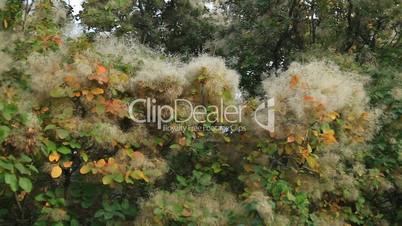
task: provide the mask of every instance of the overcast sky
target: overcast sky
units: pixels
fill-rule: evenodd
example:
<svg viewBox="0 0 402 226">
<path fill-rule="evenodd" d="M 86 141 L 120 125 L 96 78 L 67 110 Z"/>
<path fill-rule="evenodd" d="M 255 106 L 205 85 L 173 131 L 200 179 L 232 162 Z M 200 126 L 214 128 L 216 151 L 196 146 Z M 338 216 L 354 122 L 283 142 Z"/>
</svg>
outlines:
<svg viewBox="0 0 402 226">
<path fill-rule="evenodd" d="M 81 5 L 84 0 L 67 0 L 73 8 L 74 10 L 74 15 L 77 15 L 80 10 L 82 9 Z"/>
</svg>

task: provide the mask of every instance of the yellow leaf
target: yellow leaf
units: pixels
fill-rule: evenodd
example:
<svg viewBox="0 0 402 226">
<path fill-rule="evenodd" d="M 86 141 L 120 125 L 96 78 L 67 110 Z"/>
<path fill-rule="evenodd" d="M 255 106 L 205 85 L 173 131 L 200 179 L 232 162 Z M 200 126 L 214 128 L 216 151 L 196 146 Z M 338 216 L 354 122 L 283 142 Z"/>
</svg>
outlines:
<svg viewBox="0 0 402 226">
<path fill-rule="evenodd" d="M 340 116 L 338 112 L 331 112 L 327 114 L 327 117 L 332 120 L 334 120 L 338 118 Z"/>
<path fill-rule="evenodd" d="M 3 20 L 3 25 L 6 30 L 8 27 L 8 23 L 6 19 Z"/>
<path fill-rule="evenodd" d="M 323 132 L 325 133 L 321 134 L 322 140 L 323 138 L 324 143 L 328 144 L 332 144 L 337 143 L 337 141 L 334 135 L 335 135 L 335 132 L 331 129 L 325 131 Z"/>
<path fill-rule="evenodd" d="M 94 95 L 92 93 L 87 90 L 83 90 L 82 93 L 85 97 L 86 97 L 87 101 L 92 101 L 94 97 Z"/>
<path fill-rule="evenodd" d="M 361 118 L 364 120 L 368 121 L 369 119 L 369 113 L 368 112 L 364 112 L 361 114 Z"/>
<path fill-rule="evenodd" d="M 112 165 L 116 163 L 116 161 L 113 157 L 109 157 L 108 160 L 108 165 Z"/>
<path fill-rule="evenodd" d="M 91 170 L 91 166 L 89 164 L 85 164 L 87 165 L 82 166 L 80 170 L 81 175 L 82 174 L 86 174 Z"/>
<path fill-rule="evenodd" d="M 95 95 L 99 95 L 104 93 L 104 90 L 100 88 L 93 88 L 92 90 L 91 88 L 91 93 Z"/>
<path fill-rule="evenodd" d="M 48 157 L 48 158 L 50 162 L 55 162 L 59 161 L 60 157 L 60 155 L 56 152 L 52 152 Z"/>
<path fill-rule="evenodd" d="M 308 166 L 313 170 L 316 171 L 318 171 L 319 167 L 319 165 L 315 157 L 311 155 L 306 158 Z"/>
<path fill-rule="evenodd" d="M 58 178 L 60 177 L 62 173 L 62 169 L 61 167 L 57 165 L 58 166 L 54 166 L 51 171 L 51 177 L 54 178 Z"/>
<path fill-rule="evenodd" d="M 290 155 L 291 155 L 294 151 L 291 145 L 285 145 L 285 154 Z"/>
<path fill-rule="evenodd" d="M 106 185 L 113 183 L 113 179 L 111 175 L 105 175 L 107 176 L 103 176 L 102 178 L 102 182 L 105 186 Z"/>
<path fill-rule="evenodd" d="M 304 137 L 299 135 L 297 135 L 295 136 L 295 140 L 298 144 L 302 144 L 304 140 Z"/>
<path fill-rule="evenodd" d="M 143 179 L 144 181 L 149 182 L 149 178 L 145 175 L 143 171 L 139 170 L 135 170 L 129 175 L 133 178 L 137 180 Z"/>
<path fill-rule="evenodd" d="M 64 162 L 63 165 L 64 168 L 70 168 L 73 164 L 73 162 L 71 161 L 66 161 L 68 162 Z"/>
<path fill-rule="evenodd" d="M 246 172 L 252 172 L 253 170 L 253 166 L 250 164 L 244 164 L 244 166 L 243 167 Z"/>
</svg>

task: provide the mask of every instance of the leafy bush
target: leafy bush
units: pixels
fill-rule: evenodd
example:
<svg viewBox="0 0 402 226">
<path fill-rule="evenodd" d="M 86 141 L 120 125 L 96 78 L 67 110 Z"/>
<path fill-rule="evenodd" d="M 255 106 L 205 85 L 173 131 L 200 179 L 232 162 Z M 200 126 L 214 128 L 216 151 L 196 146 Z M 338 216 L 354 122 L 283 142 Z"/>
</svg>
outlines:
<svg viewBox="0 0 402 226">
<path fill-rule="evenodd" d="M 68 10 L 52 1 L 36 1 L 35 11 L 17 21 L 0 32 L 0 56 L 3 60 L 0 64 L 0 222 L 9 225 L 380 225 L 397 224 L 401 219 L 400 197 L 402 185 L 401 154 L 401 70 L 384 63 L 377 67 L 349 64 L 350 57 L 331 54 L 311 59 L 305 55 L 302 63 L 295 62 L 262 82 L 265 95 L 275 98 L 276 127 L 273 133 L 259 128 L 252 119 L 257 107 L 265 102 L 263 98 L 245 96 L 239 86 L 240 75 L 225 65 L 224 59 L 205 55 L 191 58 L 188 62 L 154 51 L 133 40 L 111 37 L 65 37 L 61 31 Z M 128 106 L 134 99 L 152 97 L 160 104 L 172 104 L 178 97 L 203 106 L 210 111 L 212 105 L 218 105 L 241 104 L 245 106 L 242 116 L 245 120 L 236 124 L 247 129 L 238 132 L 229 121 L 204 122 L 194 119 L 182 124 L 186 126 L 200 126 L 206 130 L 162 131 L 156 123 L 136 124 L 130 118 Z M 14 12 L 10 8 L 21 7 L 17 1 L 7 1 L 6 5 L 0 5 L 1 16 Z M 146 106 L 134 108 L 135 117 L 146 118 Z M 184 117 L 189 109 L 180 108 L 179 117 Z M 170 121 L 169 126 L 178 126 Z"/>
</svg>

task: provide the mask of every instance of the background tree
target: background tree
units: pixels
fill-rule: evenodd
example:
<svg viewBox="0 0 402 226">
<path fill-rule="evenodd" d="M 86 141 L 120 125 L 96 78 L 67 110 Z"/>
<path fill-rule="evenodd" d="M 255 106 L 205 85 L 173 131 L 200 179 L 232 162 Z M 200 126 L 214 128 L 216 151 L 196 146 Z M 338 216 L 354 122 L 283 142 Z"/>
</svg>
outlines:
<svg viewBox="0 0 402 226">
<path fill-rule="evenodd" d="M 155 0 L 138 0 L 134 1 L 122 0 L 105 0 L 101 1 L 89 0 L 82 5 L 84 9 L 79 15 L 83 23 L 96 32 L 111 32 L 119 36 L 124 35 L 135 37 L 141 42 L 155 48 L 165 49 L 166 53 L 183 53 L 194 54 L 201 53 L 205 42 L 213 36 L 214 32 L 214 25 L 203 17 L 207 10 L 203 4 L 194 4 L 189 0 L 175 0 L 171 1 Z"/>
<path fill-rule="evenodd" d="M 283 0 L 261 1 L 256 0 L 240 1 L 225 1 L 223 8 L 226 12 L 228 17 L 232 18 L 232 24 L 226 29 L 219 32 L 220 36 L 226 44 L 216 51 L 219 55 L 235 59 L 233 66 L 242 73 L 242 85 L 249 91 L 255 94 L 262 73 L 266 71 L 277 70 L 287 66 L 295 54 L 316 48 L 325 49 L 334 49 L 337 53 L 363 54 L 355 60 L 362 60 L 370 54 L 374 57 L 384 49 L 390 46 L 396 47 L 401 45 L 400 39 L 401 25 L 401 6 L 399 1 L 390 0 L 382 1 L 347 0 L 349 1 L 315 0 L 304 1 L 296 0 Z"/>
</svg>

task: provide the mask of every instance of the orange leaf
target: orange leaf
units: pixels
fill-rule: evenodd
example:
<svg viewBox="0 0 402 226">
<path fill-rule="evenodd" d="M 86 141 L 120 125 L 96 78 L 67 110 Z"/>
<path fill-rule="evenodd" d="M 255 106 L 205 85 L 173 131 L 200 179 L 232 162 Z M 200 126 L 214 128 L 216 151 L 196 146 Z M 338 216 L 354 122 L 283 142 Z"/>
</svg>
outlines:
<svg viewBox="0 0 402 226">
<path fill-rule="evenodd" d="M 287 142 L 290 143 L 294 142 L 295 140 L 295 136 L 293 135 L 289 135 L 287 138 Z"/>
<path fill-rule="evenodd" d="M 52 39 L 52 41 L 56 43 L 56 44 L 60 46 L 63 42 L 61 38 L 57 36 L 53 36 Z"/>
<path fill-rule="evenodd" d="M 298 83 L 300 79 L 301 78 L 297 75 L 293 75 L 290 82 L 290 88 L 295 88 Z"/>
<path fill-rule="evenodd" d="M 183 209 L 182 214 L 182 216 L 186 217 L 190 217 L 192 214 L 192 212 L 191 211 L 187 209 Z"/>
<path fill-rule="evenodd" d="M 80 88 L 80 84 L 76 81 L 75 77 L 71 76 L 68 76 L 64 77 L 64 80 L 67 85 L 73 88 Z"/>
<path fill-rule="evenodd" d="M 56 152 L 52 152 L 48 157 L 48 158 L 50 162 L 55 162 L 59 161 L 60 157 L 60 155 Z"/>
<path fill-rule="evenodd" d="M 58 166 L 54 166 L 51 171 L 51 177 L 55 179 L 55 178 L 59 178 L 60 177 L 62 173 L 62 169 L 61 167 L 57 165 Z"/>
<path fill-rule="evenodd" d="M 96 69 L 96 74 L 99 75 L 103 74 L 107 72 L 107 68 L 104 66 L 100 64 L 99 63 Z"/>
<path fill-rule="evenodd" d="M 102 85 L 103 84 L 105 84 L 109 82 L 109 78 L 104 76 L 94 75 L 90 76 L 87 78 L 90 80 L 94 80 L 98 82 L 98 83 Z"/>
<path fill-rule="evenodd" d="M 185 137 L 181 137 L 180 139 L 179 137 L 179 143 L 181 146 L 185 146 L 186 144 L 186 138 Z"/>
<path fill-rule="evenodd" d="M 41 113 L 45 113 L 49 111 L 49 108 L 48 107 L 44 107 L 41 109 Z"/>
<path fill-rule="evenodd" d="M 139 160 L 144 159 L 144 155 L 140 152 L 138 151 L 134 151 L 131 156 L 133 157 L 131 158 L 137 159 L 141 159 Z"/>
<path fill-rule="evenodd" d="M 73 162 L 71 161 L 66 161 L 68 162 L 64 162 L 63 165 L 64 168 L 70 168 L 73 164 Z"/>
<path fill-rule="evenodd" d="M 66 83 L 75 82 L 75 78 L 73 76 L 69 75 L 69 76 L 64 77 L 64 80 Z"/>
<path fill-rule="evenodd" d="M 95 166 L 99 168 L 101 168 L 105 166 L 106 165 L 106 161 L 103 159 L 101 159 L 95 163 Z"/>
<path fill-rule="evenodd" d="M 364 112 L 361 114 L 361 118 L 364 120 L 368 121 L 369 117 L 369 113 L 368 112 Z"/>
<path fill-rule="evenodd" d="M 306 95 L 305 97 L 304 95 L 304 101 L 309 102 L 307 101 L 312 101 L 315 99 L 313 98 L 315 97 L 311 96 Z"/>
<path fill-rule="evenodd" d="M 115 115 L 121 115 L 119 114 L 125 111 L 125 105 L 121 102 L 123 101 L 116 99 L 112 99 L 114 100 L 109 100 L 105 102 L 106 113 L 107 112 L 111 113 Z"/>
<path fill-rule="evenodd" d="M 306 148 L 302 148 L 300 151 L 300 152 L 303 157 L 304 158 L 308 158 L 309 154 L 310 156 L 310 151 Z"/>
</svg>

